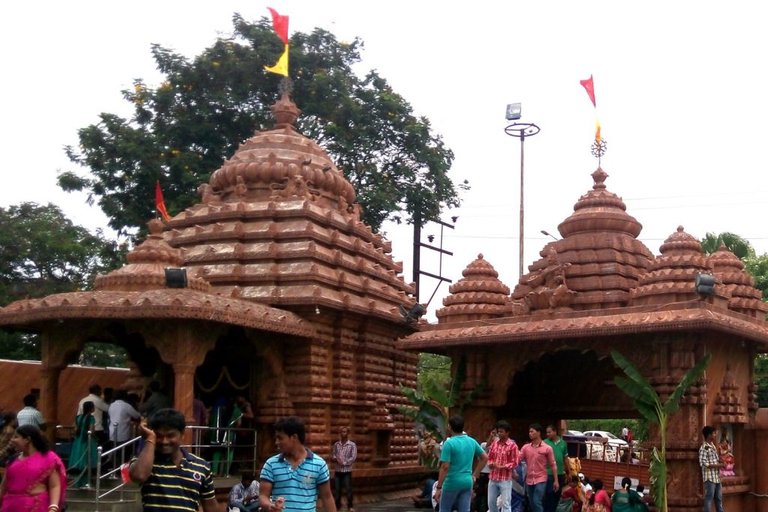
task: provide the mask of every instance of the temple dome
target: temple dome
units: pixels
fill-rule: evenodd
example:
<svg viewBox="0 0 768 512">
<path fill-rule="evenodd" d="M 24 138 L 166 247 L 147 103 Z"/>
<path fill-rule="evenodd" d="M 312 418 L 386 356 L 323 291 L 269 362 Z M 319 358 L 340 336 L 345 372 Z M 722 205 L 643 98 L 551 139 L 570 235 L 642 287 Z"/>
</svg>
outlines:
<svg viewBox="0 0 768 512">
<path fill-rule="evenodd" d="M 600 167 L 592 175 L 594 182 L 592 189 L 580 197 L 574 207 L 574 212 L 559 225 L 558 229 L 563 238 L 549 243 L 540 253 L 541 257 L 529 267 L 529 272 L 521 277 L 518 285 L 513 292 L 512 299 L 519 302 L 527 298 L 532 310 L 550 308 L 550 301 L 531 301 L 541 275 L 551 272 L 553 265 L 563 268 L 565 284 L 560 287 L 567 287 L 567 301 L 559 301 L 573 310 L 600 309 L 627 305 L 631 288 L 635 287 L 639 278 L 651 264 L 653 256 L 647 247 L 637 239 L 642 227 L 635 218 L 626 213 L 626 207 L 621 198 L 606 189 L 605 182 L 608 174 Z"/>
<path fill-rule="evenodd" d="M 730 309 L 746 314 L 755 318 L 763 319 L 768 311 L 768 304 L 762 301 L 762 292 L 754 287 L 754 279 L 745 271 L 743 262 L 722 244 L 719 249 L 708 257 L 707 261 L 715 276 L 720 280 L 730 296 L 728 305 Z"/>
<path fill-rule="evenodd" d="M 402 323 L 399 306 L 413 307 L 413 286 L 405 283 L 402 277 L 402 263 L 394 262 L 391 255 L 391 244 L 362 222 L 353 187 L 320 146 L 297 131 L 293 124 L 299 111 L 286 95 L 272 108 L 277 121 L 275 128 L 257 133 L 241 145 L 232 157 L 223 164 L 199 190 L 203 200 L 171 219 L 165 237 L 172 246 L 182 249 L 185 266 L 198 270 L 218 293 L 280 307 L 294 307 L 297 311 L 312 314 L 324 307 L 378 317 Z"/>
<path fill-rule="evenodd" d="M 162 222 L 156 219 L 148 221 L 149 233 L 148 238 L 127 255 L 128 264 L 105 275 L 100 275 L 95 279 L 94 291 L 136 291 L 157 290 L 166 288 L 166 281 L 165 268 L 182 266 L 183 260 L 181 250 L 171 247 L 162 237 Z M 195 276 L 187 275 L 187 288 L 205 292 L 210 291 L 210 286 L 205 280 Z"/>
<path fill-rule="evenodd" d="M 277 121 L 273 129 L 258 133 L 240 145 L 235 154 L 213 173 L 209 182 L 211 194 L 220 201 L 238 200 L 253 201 L 268 200 L 277 193 L 297 189 L 307 189 L 305 193 L 311 195 L 313 200 L 324 206 L 345 209 L 356 202 L 356 196 L 352 186 L 322 148 L 312 140 L 298 133 L 293 123 L 301 110 L 285 94 L 272 108 Z"/>
<path fill-rule="evenodd" d="M 449 288 L 450 295 L 443 299 L 444 307 L 435 311 L 439 323 L 443 323 L 492 318 L 504 316 L 509 312 L 510 303 L 509 294 L 511 290 L 498 279 L 498 273 L 490 263 L 480 253 L 475 261 L 470 263 L 462 273 L 463 278 Z"/>
<path fill-rule="evenodd" d="M 656 258 L 648 272 L 642 276 L 636 289 L 632 291 L 632 305 L 653 304 L 662 304 L 690 300 L 695 300 L 699 298 L 695 285 L 696 275 L 700 273 L 710 274 L 711 270 L 707 263 L 707 259 L 702 250 L 701 243 L 691 235 L 685 232 L 683 227 L 679 226 L 676 231 L 668 237 L 660 247 L 660 256 Z M 715 285 L 715 295 L 721 298 L 725 296 L 722 287 Z"/>
</svg>

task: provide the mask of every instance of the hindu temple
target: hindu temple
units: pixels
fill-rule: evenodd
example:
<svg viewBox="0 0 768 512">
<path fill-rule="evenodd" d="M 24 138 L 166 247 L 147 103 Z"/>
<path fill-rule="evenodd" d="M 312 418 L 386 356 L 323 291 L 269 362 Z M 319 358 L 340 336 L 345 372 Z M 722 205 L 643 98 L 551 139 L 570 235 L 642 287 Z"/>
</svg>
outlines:
<svg viewBox="0 0 768 512">
<path fill-rule="evenodd" d="M 275 452 L 271 425 L 281 416 L 297 415 L 307 423 L 307 445 L 328 460 L 340 426 L 348 426 L 359 450 L 354 478 L 361 493 L 375 482 L 376 492 L 409 488 L 421 473 L 413 425 L 397 408 L 407 404 L 399 385 L 415 386 L 417 354 L 395 347 L 395 340 L 414 331 L 399 311 L 414 306 L 413 289 L 401 276 L 403 264 L 393 261 L 390 244 L 361 221 L 354 189 L 322 148 L 294 128 L 300 110 L 286 95 L 272 107 L 276 125 L 249 138 L 200 188 L 200 202 L 167 221 L 150 221 L 148 238 L 129 254 L 127 265 L 97 279 L 94 291 L 57 294 L 40 299 L 18 301 L 0 310 L 0 327 L 40 333 L 42 342 L 41 409 L 46 418 L 70 419 L 75 411 L 58 411 L 61 393 L 81 393 L 71 389 L 59 377 L 89 341 L 107 342 L 126 348 L 131 370 L 125 386 L 145 384 L 150 379 L 159 381 L 172 397 L 173 403 L 192 422 L 194 396 L 206 402 L 239 394 L 252 400 L 260 461 Z"/>
<path fill-rule="evenodd" d="M 664 401 L 689 369 L 708 354 L 713 356 L 703 378 L 688 390 L 667 428 L 668 489 L 670 510 L 686 511 L 701 510 L 703 492 L 698 457 L 702 427 L 712 425 L 720 431 L 720 442 L 728 442 L 737 463 L 723 479 L 725 507 L 729 511 L 768 510 L 768 503 L 759 497 L 768 491 L 768 473 L 762 464 L 768 455 L 768 410 L 758 408 L 753 377 L 755 355 L 768 351 L 767 305 L 739 259 L 724 247 L 706 256 L 699 241 L 681 227 L 674 229 L 655 255 L 638 238 L 643 225 L 626 212 L 624 201 L 606 188 L 607 173 L 600 167 L 592 174 L 593 188 L 579 198 L 571 215 L 558 226 L 562 238 L 548 243 L 512 290 L 500 281 L 493 265 L 480 254 L 463 272 L 463 278 L 450 287 L 450 294 L 436 313 L 438 324 L 426 325 L 400 342 L 401 348 L 445 354 L 453 360 L 453 367 L 466 366 L 466 390 L 483 386 L 483 392 L 465 410 L 468 432 L 483 432 L 499 418 L 510 420 L 518 444 L 526 443 L 529 424 L 562 424 L 564 419 L 639 418 L 632 401 L 612 381 L 620 372 L 609 354 L 617 350 L 638 368 Z M 712 286 L 696 288 L 701 276 L 712 276 Z M 649 445 L 658 444 L 659 432 L 652 428 Z M 647 467 L 638 480 L 648 485 Z"/>
</svg>

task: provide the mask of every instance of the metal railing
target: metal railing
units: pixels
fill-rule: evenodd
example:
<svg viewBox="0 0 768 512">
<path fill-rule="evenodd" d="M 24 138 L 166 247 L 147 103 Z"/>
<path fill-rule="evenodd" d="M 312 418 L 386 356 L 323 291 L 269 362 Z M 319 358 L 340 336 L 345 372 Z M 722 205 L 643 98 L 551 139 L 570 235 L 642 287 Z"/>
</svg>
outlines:
<svg viewBox="0 0 768 512">
<path fill-rule="evenodd" d="M 192 431 L 192 443 L 181 445 L 186 449 L 209 462 L 214 477 L 230 477 L 233 469 L 237 468 L 239 472 L 247 471 L 255 474 L 257 469 L 257 435 L 255 429 L 228 427 L 187 426 L 187 430 Z M 86 464 L 79 474 L 70 476 L 74 483 L 82 479 L 85 483 L 78 488 L 95 489 L 95 512 L 99 512 L 99 501 L 118 492 L 120 501 L 124 500 L 124 493 L 128 484 L 122 480 L 121 468 L 138 454 L 143 445 L 142 437 L 138 436 L 106 450 L 101 446 L 97 447 L 96 465 L 93 467 L 91 454 L 93 433 L 89 432 L 87 445 L 84 455 Z M 60 432 L 74 432 L 74 426 L 57 425 L 56 430 L 57 450 L 60 454 L 67 454 L 64 445 L 72 442 L 72 436 L 62 437 Z"/>
</svg>

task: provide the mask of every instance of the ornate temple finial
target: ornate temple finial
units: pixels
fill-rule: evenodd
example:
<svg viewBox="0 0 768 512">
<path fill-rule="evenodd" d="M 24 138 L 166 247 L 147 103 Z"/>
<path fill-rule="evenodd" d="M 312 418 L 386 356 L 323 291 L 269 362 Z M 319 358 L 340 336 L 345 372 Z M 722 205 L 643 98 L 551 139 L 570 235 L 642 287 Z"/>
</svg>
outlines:
<svg viewBox="0 0 768 512">
<path fill-rule="evenodd" d="M 591 175 L 594 181 L 593 188 L 595 190 L 602 190 L 606 189 L 605 181 L 609 175 L 599 166 Z"/>
<path fill-rule="evenodd" d="M 276 128 L 286 128 L 284 127 L 294 128 L 299 115 L 301 114 L 301 110 L 294 103 L 287 92 L 283 92 L 280 99 L 270 107 L 276 122 Z"/>
<path fill-rule="evenodd" d="M 607 150 L 607 141 L 601 137 L 595 139 L 591 147 L 591 151 L 592 155 L 598 158 L 598 165 L 601 166 L 601 159 Z"/>
</svg>

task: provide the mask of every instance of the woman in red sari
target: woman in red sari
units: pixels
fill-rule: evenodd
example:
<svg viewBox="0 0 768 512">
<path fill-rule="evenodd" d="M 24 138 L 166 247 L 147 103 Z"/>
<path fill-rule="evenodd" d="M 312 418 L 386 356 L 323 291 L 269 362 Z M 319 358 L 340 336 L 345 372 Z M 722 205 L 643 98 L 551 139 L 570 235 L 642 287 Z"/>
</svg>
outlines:
<svg viewBox="0 0 768 512">
<path fill-rule="evenodd" d="M 5 477 L 0 487 L 0 512 L 59 512 L 65 496 L 66 484 L 66 470 L 60 458 L 49 448 L 49 444 L 37 427 L 32 425 L 24 425 L 17 428 L 12 440 L 19 452 L 19 456 L 8 465 Z"/>
</svg>

